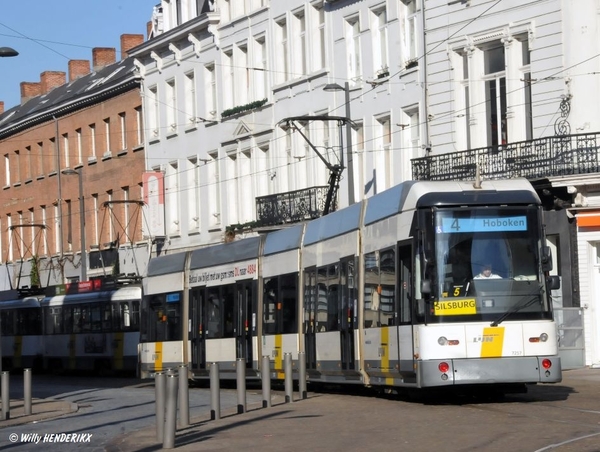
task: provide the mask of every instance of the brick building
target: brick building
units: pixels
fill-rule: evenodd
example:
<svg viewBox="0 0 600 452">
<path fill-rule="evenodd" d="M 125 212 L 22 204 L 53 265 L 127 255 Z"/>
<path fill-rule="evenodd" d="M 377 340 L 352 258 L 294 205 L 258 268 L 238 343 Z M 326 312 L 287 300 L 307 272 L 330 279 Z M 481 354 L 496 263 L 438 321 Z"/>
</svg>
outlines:
<svg viewBox="0 0 600 452">
<path fill-rule="evenodd" d="M 141 182 L 144 169 L 143 120 L 138 76 L 132 58 L 127 57 L 127 51 L 143 42 L 143 35 L 121 35 L 121 59 L 117 61 L 115 48 L 93 48 L 91 62 L 84 60 L 70 60 L 67 73 L 58 71 L 44 71 L 37 82 L 21 82 L 21 104 L 6 110 L 0 101 L 0 157 L 3 161 L 0 178 L 0 266 L 0 290 L 32 285 L 33 262 L 38 261 L 39 283 L 43 286 L 111 274 L 116 262 L 120 263 L 114 270 L 140 273 L 145 264 L 137 261 L 136 249 L 143 249 L 142 238 Z M 82 204 L 84 208 L 84 222 L 80 221 Z M 84 241 L 81 235 L 82 226 L 85 230 Z M 82 244 L 86 250 L 82 257 Z"/>
</svg>

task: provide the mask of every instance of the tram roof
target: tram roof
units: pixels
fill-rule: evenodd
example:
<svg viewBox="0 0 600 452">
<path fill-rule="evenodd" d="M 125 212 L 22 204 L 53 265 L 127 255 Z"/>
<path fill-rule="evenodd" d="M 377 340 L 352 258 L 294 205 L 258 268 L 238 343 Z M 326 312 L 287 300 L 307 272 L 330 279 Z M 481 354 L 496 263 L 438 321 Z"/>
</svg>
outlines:
<svg viewBox="0 0 600 452">
<path fill-rule="evenodd" d="M 170 254 L 159 256 L 150 260 L 149 262 L 147 274 L 149 276 L 155 276 L 167 274 L 183 272 L 184 270 L 186 256 L 187 252 L 179 252 L 181 253 Z"/>
<path fill-rule="evenodd" d="M 371 197 L 367 199 L 366 204 L 367 202 L 365 213 L 364 224 L 367 225 L 396 214 L 401 211 L 410 188 L 418 182 L 410 181 L 395 186 Z"/>
<path fill-rule="evenodd" d="M 306 231 L 304 238 L 304 246 L 308 245 L 340 235 L 360 228 L 360 219 L 362 207 L 362 203 L 357 203 L 348 207 L 332 213 L 320 218 L 313 220 L 307 224 Z"/>
<path fill-rule="evenodd" d="M 237 262 L 251 259 L 259 257 L 261 237 L 251 237 L 243 240 L 196 249 L 192 251 L 190 265 L 190 269 L 206 268 L 227 263 Z"/>
<path fill-rule="evenodd" d="M 142 295 L 141 288 L 140 286 L 128 286 L 110 290 L 104 290 L 92 292 L 60 295 L 56 295 L 47 297 L 42 300 L 42 305 L 49 306 L 61 305 L 75 303 L 83 303 L 94 302 L 102 300 L 119 301 L 140 300 Z"/>
<path fill-rule="evenodd" d="M 263 254 L 265 255 L 269 255 L 291 250 L 300 248 L 302 241 L 302 236 L 304 228 L 303 224 L 291 227 L 272 232 L 266 235 Z"/>
<path fill-rule="evenodd" d="M 29 296 L 21 299 L 10 300 L 2 301 L 0 303 L 0 310 L 4 310 L 22 308 L 40 308 L 40 301 L 41 297 Z"/>
</svg>

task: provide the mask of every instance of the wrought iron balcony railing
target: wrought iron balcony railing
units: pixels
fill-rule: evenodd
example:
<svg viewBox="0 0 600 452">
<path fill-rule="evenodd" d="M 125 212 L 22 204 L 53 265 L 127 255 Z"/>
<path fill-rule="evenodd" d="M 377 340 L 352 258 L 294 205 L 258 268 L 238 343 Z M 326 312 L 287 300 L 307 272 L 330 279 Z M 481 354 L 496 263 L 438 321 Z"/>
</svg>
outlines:
<svg viewBox="0 0 600 452">
<path fill-rule="evenodd" d="M 260 226 L 270 226 L 282 224 L 299 222 L 317 218 L 322 216 L 329 186 L 318 186 L 289 192 L 259 197 L 256 198 L 257 222 Z M 336 210 L 337 203 L 334 201 L 330 211 Z"/>
<path fill-rule="evenodd" d="M 475 180 L 477 165 L 483 179 L 503 179 L 521 177 L 533 179 L 600 172 L 600 150 L 598 144 L 600 140 L 600 133 L 555 136 L 527 141 L 511 143 L 506 145 L 482 148 L 412 159 L 413 180 Z"/>
</svg>

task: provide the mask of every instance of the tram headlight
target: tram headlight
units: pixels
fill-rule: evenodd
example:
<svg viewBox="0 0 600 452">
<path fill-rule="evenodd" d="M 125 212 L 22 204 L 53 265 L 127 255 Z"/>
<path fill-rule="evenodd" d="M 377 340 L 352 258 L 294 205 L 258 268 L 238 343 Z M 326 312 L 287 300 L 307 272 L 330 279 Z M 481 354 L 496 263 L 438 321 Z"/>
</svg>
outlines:
<svg viewBox="0 0 600 452">
<path fill-rule="evenodd" d="M 442 346 L 446 345 L 448 341 L 446 337 L 442 336 L 438 338 L 438 344 Z"/>
<path fill-rule="evenodd" d="M 542 342 L 546 342 L 548 339 L 548 334 L 546 333 L 542 333 L 540 336 L 540 341 Z"/>
<path fill-rule="evenodd" d="M 442 346 L 451 345 L 459 345 L 459 340 L 455 339 L 450 339 L 450 340 L 443 336 L 442 336 L 438 338 L 438 344 Z"/>
</svg>

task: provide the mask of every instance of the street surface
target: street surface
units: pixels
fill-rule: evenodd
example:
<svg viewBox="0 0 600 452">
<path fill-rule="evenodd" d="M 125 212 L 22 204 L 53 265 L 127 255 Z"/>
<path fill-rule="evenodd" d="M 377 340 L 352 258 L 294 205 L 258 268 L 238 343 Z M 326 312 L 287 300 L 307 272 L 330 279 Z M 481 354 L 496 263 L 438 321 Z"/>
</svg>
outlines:
<svg viewBox="0 0 600 452">
<path fill-rule="evenodd" d="M 261 390 L 248 389 L 248 413 L 236 414 L 237 396 L 235 389 L 221 389 L 221 420 L 210 421 L 210 393 L 208 388 L 190 388 L 190 427 L 177 430 L 175 445 L 177 451 L 239 450 L 268 452 L 377 450 L 382 451 L 424 451 L 441 450 L 453 452 L 471 451 L 584 452 L 600 451 L 600 369 L 583 369 L 564 372 L 561 384 L 530 386 L 528 393 L 507 395 L 502 399 L 485 395 L 477 397 L 443 397 L 423 398 L 400 395 L 381 395 L 360 391 L 351 391 L 347 394 L 338 390 L 310 391 L 308 400 L 298 400 L 295 392 L 295 403 L 284 404 L 279 393 L 272 408 L 261 409 Z M 153 383 L 127 379 L 55 377 L 34 377 L 34 397 L 48 397 L 75 402 L 80 406 L 78 412 L 58 419 L 0 429 L 0 450 L 19 451 L 78 451 L 160 451 L 162 444 L 156 441 Z M 78 444 L 36 444 L 8 441 L 11 435 L 75 433 L 90 436 L 90 441 Z"/>
</svg>

